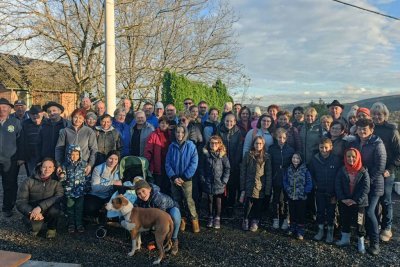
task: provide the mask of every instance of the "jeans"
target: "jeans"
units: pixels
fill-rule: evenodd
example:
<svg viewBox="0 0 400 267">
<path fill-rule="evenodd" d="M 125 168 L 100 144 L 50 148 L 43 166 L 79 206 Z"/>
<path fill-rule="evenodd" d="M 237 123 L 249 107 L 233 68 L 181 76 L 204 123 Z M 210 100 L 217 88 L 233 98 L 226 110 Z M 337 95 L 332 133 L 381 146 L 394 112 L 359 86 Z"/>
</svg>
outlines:
<svg viewBox="0 0 400 267">
<path fill-rule="evenodd" d="M 382 220 L 381 229 L 384 230 L 391 230 L 393 217 L 392 193 L 395 177 L 394 172 L 393 174 L 392 174 L 388 177 L 384 178 L 384 195 L 380 197 L 380 202 L 382 206 Z"/>
<path fill-rule="evenodd" d="M 181 185 L 183 186 L 177 186 L 175 183 L 171 182 L 171 191 L 173 199 L 178 202 L 183 212 L 181 212 L 192 219 L 190 220 L 196 220 L 198 219 L 198 215 L 197 215 L 195 203 L 192 197 L 192 181 L 186 181 Z"/>
<path fill-rule="evenodd" d="M 377 218 L 375 212 L 380 197 L 375 195 L 369 195 L 369 205 L 367 209 L 367 222 L 368 234 L 370 238 L 370 240 L 372 244 L 379 244 L 379 227 Z"/>
<path fill-rule="evenodd" d="M 327 195 L 328 194 L 318 193 L 317 191 L 316 196 L 317 217 L 317 220 L 316 218 L 317 224 L 325 224 L 326 221 L 328 226 L 333 226 L 334 224 L 335 215 L 336 203 L 332 204 L 331 201 L 331 196 Z"/>
<path fill-rule="evenodd" d="M 11 160 L 11 164 L 10 165 L 6 165 L 0 164 L 0 175 L 2 176 L 3 196 L 3 205 L 2 210 L 5 211 L 11 211 L 15 205 L 17 195 L 18 187 L 18 173 L 19 167 L 16 160 Z M 7 169 L 5 168 L 10 167 Z"/>
<path fill-rule="evenodd" d="M 356 205 L 348 206 L 341 202 L 339 204 L 340 215 L 342 228 L 342 232 L 346 233 L 350 233 L 351 231 L 351 226 L 356 224 L 357 226 L 357 236 L 360 237 L 364 237 L 366 233 L 365 232 L 365 208 L 363 207 L 359 207 Z"/>
<path fill-rule="evenodd" d="M 170 209 L 169 208 L 168 212 L 171 217 L 174 224 L 174 228 L 172 236 L 173 241 L 178 239 L 178 235 L 181 222 L 181 214 L 178 208 L 176 207 L 174 207 Z"/>
</svg>

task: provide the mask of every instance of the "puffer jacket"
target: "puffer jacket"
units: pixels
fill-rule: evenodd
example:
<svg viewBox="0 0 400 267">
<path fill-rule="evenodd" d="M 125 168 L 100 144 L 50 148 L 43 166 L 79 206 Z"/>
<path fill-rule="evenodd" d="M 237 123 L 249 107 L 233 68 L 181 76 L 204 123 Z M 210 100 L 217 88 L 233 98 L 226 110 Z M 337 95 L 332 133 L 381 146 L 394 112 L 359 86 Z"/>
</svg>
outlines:
<svg viewBox="0 0 400 267">
<path fill-rule="evenodd" d="M 208 120 L 204 122 L 203 126 L 203 130 L 204 144 L 206 144 L 209 140 L 211 136 L 216 134 L 217 132 L 217 126 L 219 123 L 218 121 L 214 122 Z"/>
<path fill-rule="evenodd" d="M 129 125 L 125 123 L 121 123 L 115 120 L 113 120 L 112 125 L 119 133 L 121 137 L 122 145 L 122 149 L 121 158 L 129 155 L 130 151 L 131 136 L 130 127 Z"/>
<path fill-rule="evenodd" d="M 284 173 L 283 183 L 284 185 L 284 189 L 288 196 L 290 200 L 307 200 L 307 194 L 311 192 L 312 188 L 312 179 L 310 174 L 305 164 L 301 164 L 297 169 L 291 164 Z"/>
<path fill-rule="evenodd" d="M 301 141 L 302 147 L 301 151 L 303 162 L 309 165 L 313 157 L 319 150 L 319 142 L 323 135 L 323 131 L 321 125 L 316 121 L 311 124 L 305 123 L 299 130 Z"/>
<path fill-rule="evenodd" d="M 82 197 L 85 193 L 90 187 L 90 182 L 89 178 L 85 174 L 85 169 L 88 163 L 80 158 L 79 157 L 78 161 L 71 161 L 71 153 L 74 151 L 80 151 L 80 147 L 77 145 L 68 145 L 67 151 L 66 162 L 62 164 L 62 170 L 66 175 L 60 180 L 63 186 L 65 195 L 68 197 L 77 198 Z"/>
<path fill-rule="evenodd" d="M 144 201 L 139 198 L 136 199 L 135 204 L 142 208 L 157 208 L 167 212 L 172 208 L 177 207 L 179 207 L 177 202 L 176 202 L 169 196 L 160 192 L 160 188 L 156 185 L 150 184 L 151 188 L 150 196 L 148 200 Z"/>
<path fill-rule="evenodd" d="M 187 140 L 188 136 L 188 131 L 186 127 L 183 127 L 185 132 L 184 139 L 180 145 L 177 141 L 173 141 L 170 145 L 167 153 L 165 166 L 166 172 L 169 178 L 173 181 L 177 178 L 181 178 L 185 181 L 190 181 L 195 174 L 198 164 L 198 155 L 197 150 L 195 145 L 191 140 Z"/>
<path fill-rule="evenodd" d="M 391 173 L 395 172 L 396 167 L 400 167 L 400 137 L 399 132 L 396 125 L 386 121 L 382 124 L 376 124 L 374 130 L 374 134 L 382 139 L 386 150 L 387 155 L 387 159 L 386 168 Z"/>
<path fill-rule="evenodd" d="M 384 145 L 382 139 L 375 135 L 371 135 L 369 139 L 362 145 L 359 137 L 357 136 L 349 145 L 350 147 L 358 149 L 361 153 L 362 163 L 365 168 L 367 168 L 370 178 L 371 182 L 370 191 L 370 195 L 375 196 L 382 196 L 384 193 L 384 179 L 383 174 L 385 170 L 387 157 L 386 150 Z"/>
<path fill-rule="evenodd" d="M 144 151 L 147 140 L 150 135 L 154 130 L 154 126 L 147 122 L 145 122 L 145 126 L 141 129 L 140 136 L 140 154 L 138 155 L 142 156 L 144 155 Z M 134 123 L 131 128 L 130 131 L 130 137 L 132 138 L 133 134 L 136 129 L 135 127 L 136 123 Z M 131 154 L 133 154 L 132 151 L 132 146 L 135 144 L 132 144 L 132 139 L 131 140 Z"/>
<path fill-rule="evenodd" d="M 226 148 L 227 154 L 230 164 L 231 168 L 231 172 L 238 171 L 242 160 L 243 140 L 241 132 L 239 128 L 235 125 L 232 129 L 228 130 L 223 123 L 221 126 L 217 128 L 217 134 L 221 137 Z"/>
<path fill-rule="evenodd" d="M 350 192 L 350 181 L 349 176 L 344 166 L 338 172 L 338 174 L 335 180 L 335 187 L 336 197 L 338 201 L 346 199 L 351 199 L 355 201 L 359 207 L 366 207 L 369 205 L 368 200 L 368 196 L 370 188 L 370 178 L 368 172 L 364 167 L 359 172 L 356 178 L 356 182 L 352 194 Z"/>
<path fill-rule="evenodd" d="M 36 206 L 39 206 L 44 213 L 59 200 L 63 197 L 64 191 L 61 182 L 55 180 L 51 178 L 45 181 L 41 180 L 38 173 L 37 173 L 29 178 L 25 179 L 19 187 L 17 200 L 16 205 L 17 208 L 22 214 L 27 216 Z"/>
<path fill-rule="evenodd" d="M 39 142 L 39 133 L 42 126 L 44 120 L 42 120 L 41 124 L 37 125 L 30 119 L 28 119 L 22 122 L 21 142 L 22 144 L 22 149 L 21 154 L 23 157 L 25 161 L 33 159 L 39 160 L 40 155 L 39 154 L 38 146 Z"/>
<path fill-rule="evenodd" d="M 270 157 L 266 152 L 265 157 L 266 160 L 260 164 L 255 157 L 252 151 L 246 153 L 241 164 L 240 173 L 240 190 L 245 192 L 245 197 L 258 198 L 264 198 L 271 195 L 272 187 L 272 174 L 271 161 Z"/>
<path fill-rule="evenodd" d="M 203 192 L 214 195 L 223 194 L 225 190 L 226 185 L 228 182 L 230 174 L 230 165 L 229 160 L 225 152 L 218 153 L 210 152 L 206 149 L 203 149 L 203 153 L 200 158 L 199 167 L 199 171 Z"/>
<path fill-rule="evenodd" d="M 201 123 L 193 121 L 190 121 L 187 127 L 188 129 L 188 140 L 191 140 L 196 146 L 198 150 L 198 152 L 200 152 L 202 147 L 203 147 L 204 141 L 203 143 L 202 127 Z"/>
<path fill-rule="evenodd" d="M 158 128 L 153 132 L 151 133 L 147 141 L 144 151 L 144 156 L 149 162 L 149 167 L 150 171 L 154 174 L 161 175 L 164 171 L 163 169 L 165 165 L 166 156 L 167 154 L 168 148 L 170 144 L 170 134 L 169 130 L 163 132 Z"/>
<path fill-rule="evenodd" d="M 97 153 L 105 156 L 112 150 L 116 150 L 120 152 L 121 153 L 123 146 L 120 133 L 112 126 L 106 131 L 101 127 L 96 125 L 95 130 L 95 134 L 96 132 L 98 150 Z"/>
<path fill-rule="evenodd" d="M 280 125 L 278 128 L 280 127 L 285 129 L 287 132 L 287 139 L 286 143 L 294 149 L 294 151 L 299 152 L 300 152 L 302 147 L 301 142 L 301 140 L 299 132 L 297 128 L 290 125 L 291 124 L 286 124 L 286 125 L 282 127 Z"/>
<path fill-rule="evenodd" d="M 335 180 L 338 171 L 343 164 L 341 159 L 332 153 L 326 158 L 322 157 L 320 153 L 317 153 L 313 158 L 310 164 L 309 169 L 311 176 L 313 180 L 314 188 L 316 189 L 316 193 L 321 194 L 325 194 L 331 197 L 335 196 Z"/>
<path fill-rule="evenodd" d="M 291 160 L 293 155 L 295 151 L 292 147 L 285 143 L 282 147 L 276 142 L 269 148 L 268 152 L 271 158 L 272 170 L 272 178 L 273 186 L 276 187 L 283 187 L 283 173 L 286 168 L 291 164 Z"/>
<path fill-rule="evenodd" d="M 40 157 L 40 161 L 41 160 L 46 157 L 55 158 L 55 150 L 61 129 L 71 126 L 71 122 L 62 118 L 58 122 L 52 123 L 50 119 L 43 119 L 42 126 L 39 133 L 38 148 Z"/>
</svg>

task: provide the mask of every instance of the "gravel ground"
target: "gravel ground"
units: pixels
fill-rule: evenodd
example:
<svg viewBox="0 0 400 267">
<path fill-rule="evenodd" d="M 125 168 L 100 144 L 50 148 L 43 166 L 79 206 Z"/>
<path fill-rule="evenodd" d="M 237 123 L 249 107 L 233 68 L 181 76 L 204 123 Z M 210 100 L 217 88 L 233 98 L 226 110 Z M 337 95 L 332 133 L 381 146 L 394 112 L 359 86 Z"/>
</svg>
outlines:
<svg viewBox="0 0 400 267">
<path fill-rule="evenodd" d="M 186 232 L 179 234 L 180 248 L 177 256 L 168 255 L 161 265 L 166 266 L 284 266 L 400 266 L 400 236 L 398 231 L 400 218 L 400 197 L 394 193 L 394 237 L 389 243 L 381 245 L 381 254 L 375 257 L 368 254 L 363 255 L 357 254 L 356 239 L 352 239 L 352 246 L 342 248 L 311 240 L 315 232 L 315 227 L 308 225 L 304 241 L 300 241 L 287 237 L 283 232 L 272 230 L 271 223 L 263 223 L 258 233 L 244 232 L 240 230 L 240 209 L 235 218 L 222 220 L 222 230 L 205 229 L 205 220 L 201 221 L 201 233 L 197 234 Z M 43 233 L 38 237 L 34 238 L 30 236 L 22 223 L 20 214 L 16 211 L 13 217 L 7 218 L 0 214 L 0 249 L 32 254 L 32 260 L 72 263 L 78 263 L 84 266 L 149 266 L 156 257 L 156 251 L 149 251 L 143 248 L 132 257 L 127 256 L 131 246 L 129 238 L 124 230 L 115 228 L 110 230 L 105 239 L 97 239 L 94 234 L 98 226 L 88 225 L 85 233 L 71 235 L 67 233 L 64 220 L 60 222 L 57 238 L 53 240 L 46 240 Z M 148 234 L 143 237 L 144 241 L 149 240 L 152 236 Z M 2 188 L 0 194 L 2 200 Z"/>
</svg>

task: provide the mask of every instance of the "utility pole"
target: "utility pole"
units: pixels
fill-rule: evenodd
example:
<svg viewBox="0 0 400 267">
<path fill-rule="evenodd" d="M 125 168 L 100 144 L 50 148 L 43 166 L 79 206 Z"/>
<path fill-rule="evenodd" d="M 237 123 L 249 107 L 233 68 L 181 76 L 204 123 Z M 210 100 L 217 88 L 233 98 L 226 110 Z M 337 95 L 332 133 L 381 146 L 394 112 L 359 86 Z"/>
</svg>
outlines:
<svg viewBox="0 0 400 267">
<path fill-rule="evenodd" d="M 106 38 L 105 61 L 105 69 L 106 75 L 105 79 L 106 111 L 109 114 L 113 114 L 116 108 L 116 86 L 115 63 L 115 34 L 114 11 L 114 0 L 105 0 L 105 32 Z"/>
</svg>

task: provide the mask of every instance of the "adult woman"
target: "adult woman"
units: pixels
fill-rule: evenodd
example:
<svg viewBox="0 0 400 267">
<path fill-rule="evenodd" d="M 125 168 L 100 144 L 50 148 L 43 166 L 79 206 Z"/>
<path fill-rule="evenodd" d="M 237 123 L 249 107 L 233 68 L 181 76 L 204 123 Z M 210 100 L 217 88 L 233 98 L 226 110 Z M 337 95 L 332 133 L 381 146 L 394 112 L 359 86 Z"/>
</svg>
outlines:
<svg viewBox="0 0 400 267">
<path fill-rule="evenodd" d="M 114 185 L 118 186 L 122 185 L 121 178 L 119 170 L 119 161 L 120 157 L 119 152 L 115 150 L 111 150 L 107 155 L 106 162 L 99 165 L 94 168 L 91 178 L 91 191 L 85 196 L 84 209 L 84 214 L 95 218 L 99 217 L 99 212 L 102 207 L 108 202 L 111 196 L 114 191 Z"/>
<path fill-rule="evenodd" d="M 100 126 L 96 126 L 96 133 L 98 148 L 96 155 L 96 161 L 95 166 L 105 162 L 106 160 L 106 156 L 110 150 L 117 150 L 120 154 L 122 150 L 122 142 L 120 133 L 112 126 L 112 118 L 109 114 L 105 114 L 102 118 L 100 122 Z"/>
<path fill-rule="evenodd" d="M 59 136 L 55 150 L 55 158 L 58 163 L 65 163 L 66 149 L 70 144 L 79 145 L 81 149 L 81 159 L 89 163 L 88 164 L 85 170 L 85 174 L 89 175 L 95 163 L 95 159 L 98 147 L 97 148 L 97 144 L 96 135 L 92 129 L 84 125 L 84 119 L 86 114 L 85 110 L 81 109 L 76 109 L 71 113 L 72 121 L 72 125 L 61 130 Z"/>
<path fill-rule="evenodd" d="M 191 217 L 193 232 L 198 233 L 200 230 L 196 208 L 192 195 L 192 178 L 195 174 L 198 164 L 198 155 L 196 147 L 192 141 L 188 140 L 188 131 L 185 125 L 181 124 L 178 124 L 175 130 L 175 141 L 172 142 L 168 149 L 165 166 L 166 172 L 172 183 L 171 189 L 172 195 L 174 200 L 181 204 L 186 203 L 188 204 L 180 207 L 182 208 L 187 206 L 187 210 L 183 213 Z M 185 230 L 185 220 L 183 217 L 181 226 L 181 230 Z"/>
<path fill-rule="evenodd" d="M 393 217 L 393 210 L 391 197 L 395 176 L 394 172 L 396 167 L 400 166 L 400 136 L 396 126 L 388 121 L 389 115 L 389 111 L 385 104 L 379 102 L 372 104 L 371 111 L 373 120 L 375 124 L 374 134 L 381 138 L 385 147 L 387 155 L 387 159 L 384 174 L 384 194 L 380 199 L 382 207 L 382 219 L 380 239 L 385 242 L 389 241 L 392 236 L 391 228 Z"/>
<path fill-rule="evenodd" d="M 56 235 L 56 228 L 60 214 L 60 210 L 56 204 L 64 194 L 63 188 L 60 182 L 55 179 L 56 162 L 50 158 L 45 158 L 36 168 L 34 174 L 30 177 L 23 181 L 19 189 L 16 205 L 18 210 L 24 215 L 23 220 L 31 227 L 31 235 L 36 236 L 39 232 L 44 222 L 47 222 L 47 229 L 46 238 L 54 238 Z"/>
<path fill-rule="evenodd" d="M 280 107 L 279 106 L 275 104 L 272 104 L 268 106 L 267 109 L 268 114 L 272 117 L 276 125 L 277 121 L 277 115 L 280 110 Z"/>
<path fill-rule="evenodd" d="M 318 114 L 314 107 L 310 107 L 305 110 L 305 122 L 303 126 L 301 126 L 299 130 L 302 146 L 301 152 L 303 161 L 308 165 L 311 161 L 312 157 L 318 152 L 319 142 L 320 139 L 323 135 L 323 131 L 321 125 L 318 123 L 317 118 Z"/>
<path fill-rule="evenodd" d="M 257 124 L 259 119 L 261 115 L 261 111 L 260 107 L 255 107 L 253 112 L 252 115 L 251 127 L 252 129 L 256 129 L 257 128 Z"/>
<path fill-rule="evenodd" d="M 274 132 L 274 122 L 273 118 L 269 115 L 267 114 L 263 114 L 259 119 L 257 124 L 257 128 L 255 129 L 251 129 L 246 135 L 243 146 L 243 158 L 245 154 L 245 153 L 249 151 L 250 151 L 252 142 L 256 136 L 261 136 L 264 138 L 266 147 L 265 148 L 266 152 L 273 143 L 273 138 L 272 136 Z"/>
<path fill-rule="evenodd" d="M 299 106 L 298 106 L 293 109 L 292 114 L 293 121 L 292 122 L 292 126 L 298 128 L 304 124 L 304 108 Z"/>
<path fill-rule="evenodd" d="M 169 119 L 165 116 L 163 116 L 158 119 L 158 123 L 159 127 L 153 132 L 149 135 L 144 151 L 144 156 L 149 162 L 150 167 L 149 168 L 154 178 L 156 186 L 157 184 L 160 188 L 160 191 L 165 194 L 170 195 L 171 193 L 170 186 L 171 188 L 170 182 L 165 172 L 165 162 L 166 156 L 170 142 Z"/>
<path fill-rule="evenodd" d="M 328 133 L 330 129 L 331 125 L 333 121 L 333 120 L 332 116 L 328 115 L 323 115 L 322 117 L 321 115 L 320 122 L 322 127 L 323 133 L 324 135 Z"/>
<path fill-rule="evenodd" d="M 85 122 L 86 126 L 87 126 L 94 130 L 97 123 L 97 115 L 93 112 L 88 112 L 85 117 Z"/>
<path fill-rule="evenodd" d="M 248 131 L 252 128 L 251 125 L 250 114 L 251 116 L 251 111 L 248 107 L 244 106 L 245 107 L 241 108 L 238 114 L 238 120 L 237 125 L 241 131 L 243 139 L 246 135 Z"/>
<path fill-rule="evenodd" d="M 300 151 L 301 149 L 301 142 L 300 137 L 298 131 L 298 129 L 290 125 L 290 117 L 291 115 L 289 111 L 279 111 L 277 115 L 278 121 L 277 127 L 280 128 L 284 128 L 286 131 L 286 143 L 296 151 Z"/>
<path fill-rule="evenodd" d="M 217 126 L 219 123 L 218 118 L 219 114 L 219 110 L 216 108 L 210 108 L 209 113 L 208 119 L 207 120 L 204 124 L 203 135 L 204 139 L 204 143 L 207 143 L 212 135 L 215 135 L 217 131 Z"/>
<path fill-rule="evenodd" d="M 114 118 L 112 122 L 112 126 L 120 133 L 122 140 L 122 148 L 121 157 L 124 157 L 130 154 L 130 150 L 131 136 L 130 127 L 126 122 L 125 124 L 126 116 L 126 112 L 124 108 L 117 108 L 114 113 Z"/>
</svg>

